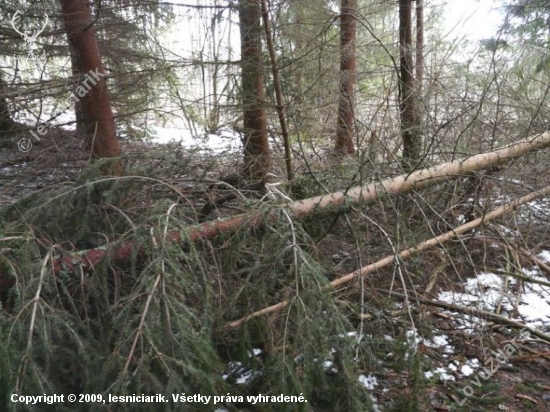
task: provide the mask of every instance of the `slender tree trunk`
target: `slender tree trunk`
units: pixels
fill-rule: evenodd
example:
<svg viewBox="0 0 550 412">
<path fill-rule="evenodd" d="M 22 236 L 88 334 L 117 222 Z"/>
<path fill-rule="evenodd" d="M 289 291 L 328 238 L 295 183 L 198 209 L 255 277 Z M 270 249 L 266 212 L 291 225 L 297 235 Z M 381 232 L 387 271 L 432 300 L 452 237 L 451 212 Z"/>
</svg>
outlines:
<svg viewBox="0 0 550 412">
<path fill-rule="evenodd" d="M 86 144 L 94 158 L 107 158 L 119 156 L 120 152 L 107 84 L 104 77 L 106 74 L 102 64 L 101 57 L 94 30 L 90 3 L 86 0 L 60 0 L 65 26 L 69 40 L 76 54 L 75 61 L 85 79 L 77 88 L 72 97 L 77 99 L 81 99 L 82 115 L 86 124 Z M 117 174 L 122 173 L 122 164 L 118 161 L 110 172 Z"/>
<path fill-rule="evenodd" d="M 271 63 L 276 100 L 276 108 L 280 123 L 284 146 L 285 154 L 285 162 L 288 181 L 292 180 L 293 171 L 292 170 L 292 162 L 290 140 L 286 119 L 285 110 L 279 73 L 273 40 L 271 30 L 267 2 L 267 0 L 261 0 L 262 13 L 267 44 Z"/>
<path fill-rule="evenodd" d="M 354 98 L 356 82 L 356 22 L 357 0 L 341 0 L 341 19 L 340 36 L 341 40 L 340 49 L 340 87 L 335 152 L 340 155 L 353 155 L 355 151 L 353 140 L 355 133 Z"/>
<path fill-rule="evenodd" d="M 415 65 L 416 79 L 416 83 L 417 95 L 421 96 L 423 85 L 424 63 L 424 0 L 416 0 L 416 60 Z"/>
<path fill-rule="evenodd" d="M 215 14 L 211 20 L 211 25 L 212 41 L 211 41 L 214 64 L 212 71 L 211 70 L 212 91 L 210 95 L 210 109 L 207 119 L 207 128 L 210 133 L 215 133 L 219 130 L 220 110 L 218 91 L 219 71 L 220 66 L 219 59 L 219 46 L 217 36 L 217 24 L 220 14 Z"/>
<path fill-rule="evenodd" d="M 401 123 L 401 130 L 403 142 L 403 157 L 405 169 L 414 169 L 420 160 L 421 152 L 421 143 L 417 112 L 417 106 L 415 84 L 413 73 L 414 70 L 412 48 L 412 0 L 399 0 L 399 32 L 400 54 L 400 101 Z"/>
<path fill-rule="evenodd" d="M 11 116 L 7 102 L 7 100 L 3 97 L 0 97 L 0 137 L 11 130 L 14 122 L 12 121 Z M 0 96 L 1 96 L 6 86 L 6 84 L 2 78 L 0 72 Z"/>
<path fill-rule="evenodd" d="M 271 167 L 271 158 L 267 130 L 267 118 L 265 104 L 264 78 L 262 62 L 262 50 L 261 46 L 262 32 L 260 23 L 261 17 L 261 9 L 258 0 L 239 0 L 239 11 L 241 42 L 242 99 L 243 103 L 243 116 L 244 136 L 243 140 L 244 152 L 244 168 L 243 173 L 245 178 L 262 179 Z"/>
</svg>

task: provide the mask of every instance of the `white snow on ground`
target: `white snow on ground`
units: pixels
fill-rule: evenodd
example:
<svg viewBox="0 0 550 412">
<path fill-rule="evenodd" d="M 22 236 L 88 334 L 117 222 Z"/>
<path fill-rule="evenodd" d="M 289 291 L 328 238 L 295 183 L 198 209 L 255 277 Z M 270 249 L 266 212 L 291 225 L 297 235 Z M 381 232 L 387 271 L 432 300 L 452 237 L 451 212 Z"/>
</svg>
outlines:
<svg viewBox="0 0 550 412">
<path fill-rule="evenodd" d="M 157 137 L 150 138 L 150 142 L 158 144 L 178 143 L 184 148 L 198 149 L 202 151 L 218 153 L 240 151 L 242 147 L 240 137 L 235 131 L 228 129 L 220 130 L 219 134 L 204 134 L 197 136 L 192 130 L 173 127 L 158 127 L 153 129 Z"/>
<path fill-rule="evenodd" d="M 374 387 L 378 385 L 378 382 L 376 377 L 371 374 L 367 376 L 360 374 L 358 378 L 359 381 L 363 386 L 365 388 L 368 390 L 374 390 Z"/>
<path fill-rule="evenodd" d="M 444 346 L 448 344 L 448 336 L 444 335 L 437 335 L 439 336 L 434 336 L 433 341 L 434 342 L 426 341 L 425 344 L 427 346 L 437 348 Z"/>
<path fill-rule="evenodd" d="M 521 301 L 518 307 L 518 312 L 528 326 L 541 327 L 550 322 L 550 287 L 535 283 L 525 282 L 524 287 L 525 291 L 521 296 Z M 538 268 L 529 269 L 523 268 L 522 271 L 525 276 L 531 279 L 547 283 L 550 281 L 543 276 Z"/>
<path fill-rule="evenodd" d="M 262 349 L 257 348 L 253 348 L 252 352 L 249 352 L 248 356 L 250 357 L 248 358 L 256 357 L 260 356 L 262 353 Z"/>
<path fill-rule="evenodd" d="M 446 369 L 442 367 L 439 367 L 432 371 L 428 371 L 424 373 L 426 378 L 430 379 L 436 376 L 439 377 L 440 380 L 445 381 L 455 381 L 455 377 L 452 375 L 448 373 L 447 369 Z"/>
<path fill-rule="evenodd" d="M 463 285 L 466 292 L 462 293 L 450 292 L 440 292 L 438 300 L 461 306 L 473 307 L 493 312 L 498 305 L 507 317 L 517 308 L 517 320 L 524 323 L 529 327 L 544 328 L 550 326 L 550 286 L 524 281 L 521 293 L 504 290 L 504 276 L 493 273 L 480 272 L 474 277 L 467 280 Z M 438 376 L 440 380 L 454 380 L 454 376 L 448 374 L 448 371 L 460 372 L 463 376 L 470 376 L 483 366 L 479 359 L 473 358 L 462 364 L 450 363 L 446 368 L 440 367 L 432 371 L 424 372 L 427 378 Z M 467 332 L 472 332 L 477 328 L 486 326 L 487 321 L 471 316 L 452 312 L 453 319 Z M 434 348 L 444 348 L 445 353 L 453 353 L 448 351 L 452 346 L 448 345 L 448 337 L 444 335 L 436 335 L 432 341 L 424 340 L 425 345 Z M 544 276 L 538 267 L 523 268 L 522 273 L 525 277 L 545 283 L 550 283 L 550 279 Z M 537 255 L 541 259 L 550 263 L 550 251 L 544 250 Z M 509 278 L 509 286 L 516 286 L 518 281 L 513 278 Z"/>
<path fill-rule="evenodd" d="M 432 340 L 424 340 L 424 344 L 429 347 L 434 348 L 439 348 L 443 349 L 444 355 L 442 356 L 447 357 L 449 353 L 450 354 L 454 353 L 454 346 L 450 345 L 448 340 L 448 336 L 446 335 L 436 335 L 438 336 L 434 336 Z"/>
<path fill-rule="evenodd" d="M 547 263 L 550 263 L 550 251 L 543 250 L 538 256 L 540 258 Z"/>
<path fill-rule="evenodd" d="M 460 370 L 460 371 L 464 376 L 468 376 L 474 373 L 474 369 L 468 365 L 463 365 Z"/>
<path fill-rule="evenodd" d="M 524 282 L 523 291 L 519 293 L 504 290 L 504 276 L 481 272 L 476 277 L 468 279 L 463 286 L 467 293 L 441 292 L 437 298 L 441 301 L 466 306 L 470 306 L 485 310 L 492 311 L 500 304 L 501 310 L 512 312 L 516 306 L 522 321 L 525 321 L 527 325 L 540 327 L 545 323 L 550 322 L 550 317 L 546 315 L 550 313 L 550 287 L 530 282 Z M 537 267 L 522 269 L 523 275 L 533 280 L 549 283 L 548 279 L 544 277 Z M 469 316 L 459 315 L 459 320 L 465 328 L 470 329 L 477 323 Z M 510 279 L 509 285 L 516 285 L 516 279 Z M 549 252 L 542 252 L 542 256 Z"/>
</svg>

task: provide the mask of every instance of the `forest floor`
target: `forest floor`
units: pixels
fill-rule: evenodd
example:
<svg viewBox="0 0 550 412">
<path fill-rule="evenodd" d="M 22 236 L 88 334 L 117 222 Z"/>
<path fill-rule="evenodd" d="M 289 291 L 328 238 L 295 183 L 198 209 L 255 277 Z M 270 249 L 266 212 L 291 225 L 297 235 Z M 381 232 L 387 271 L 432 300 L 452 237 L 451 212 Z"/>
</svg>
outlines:
<svg viewBox="0 0 550 412">
<path fill-rule="evenodd" d="M 508 325 L 474 314 L 460 313 L 452 309 L 433 306 L 429 302 L 437 301 L 496 313 L 547 333 L 550 329 L 550 242 L 550 204 L 544 200 L 527 206 L 533 213 L 529 214 L 530 224 L 537 225 L 540 235 L 536 244 L 530 244 L 529 253 L 513 254 L 520 249 L 509 245 L 525 236 L 518 229 L 499 222 L 484 232 L 476 232 L 449 247 L 445 252 L 461 258 L 459 264 L 438 250 L 424 253 L 413 260 L 368 276 L 363 285 L 346 288 L 340 294 L 341 305 L 361 308 L 350 311 L 349 320 L 357 329 L 349 331 L 349 338 L 367 344 L 375 361 L 358 378 L 372 397 L 378 411 L 400 411 L 414 397 L 419 411 L 550 411 L 550 344 L 534 336 L 527 337 Z M 0 209 L 35 191 L 74 182 L 87 162 L 79 139 L 71 132 L 53 128 L 50 133 L 27 153 L 20 152 L 15 145 L 0 148 Z M 315 240 L 320 262 L 325 266 L 332 266 L 331 273 L 336 278 L 367 264 L 391 250 L 387 246 L 368 250 L 358 246 L 354 238 L 372 236 L 367 226 L 355 225 L 356 232 L 352 238 L 347 223 L 327 221 L 329 229 Z M 180 166 L 195 173 L 175 177 L 173 167 L 155 178 L 181 183 L 180 188 L 194 188 L 192 195 L 203 203 L 207 196 L 207 186 L 229 171 L 226 164 L 218 169 L 214 156 L 193 169 L 189 164 Z M 165 148 L 143 143 L 122 143 L 122 151 L 127 154 L 146 152 L 153 158 L 159 149 L 158 159 L 162 159 Z M 421 367 L 417 370 L 406 367 L 406 360 L 414 353 L 420 354 Z M 236 378 L 245 386 L 251 370 L 244 368 Z M 333 373 L 333 362 L 329 355 L 325 362 L 326 374 Z M 239 209 L 229 204 L 220 209 L 222 215 Z M 374 210 L 370 218 L 391 221 L 391 216 L 382 217 Z M 407 290 L 411 303 L 407 306 L 400 297 Z M 361 214 L 349 217 L 354 223 L 361 222 Z M 202 182 L 189 184 L 199 173 Z M 262 347 L 256 351 L 261 357 Z"/>
</svg>

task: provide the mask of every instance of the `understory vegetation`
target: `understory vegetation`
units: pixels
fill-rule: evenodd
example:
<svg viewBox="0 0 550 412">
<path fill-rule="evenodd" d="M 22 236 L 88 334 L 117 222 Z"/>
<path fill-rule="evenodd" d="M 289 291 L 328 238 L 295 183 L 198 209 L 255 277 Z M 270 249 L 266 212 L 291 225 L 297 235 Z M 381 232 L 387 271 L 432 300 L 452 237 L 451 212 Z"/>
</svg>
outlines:
<svg viewBox="0 0 550 412">
<path fill-rule="evenodd" d="M 216 406 L 228 410 L 273 410 L 356 411 L 372 409 L 374 391 L 385 410 L 429 410 L 433 402 L 430 387 L 446 393 L 440 405 L 450 405 L 452 394 L 461 399 L 460 386 L 436 378 L 427 379 L 425 373 L 436 368 L 442 360 L 416 341 L 447 333 L 458 348 L 452 357 L 480 356 L 478 349 L 470 350 L 467 341 L 483 342 L 483 347 L 499 348 L 501 340 L 519 331 L 504 323 L 472 318 L 471 331 L 462 331 L 458 320 L 430 305 L 440 291 L 461 291 L 461 283 L 478 272 L 493 272 L 527 283 L 521 268 L 537 264 L 528 255 L 548 248 L 548 204 L 542 200 L 464 234 L 450 242 L 402 260 L 395 253 L 446 231 L 515 197 L 520 197 L 539 185 L 544 176 L 521 172 L 526 164 L 541 164 L 540 155 L 532 155 L 498 173 L 475 173 L 412 194 L 383 198 L 373 205 L 353 205 L 345 215 L 338 208 L 295 219 L 275 195 L 242 190 L 235 199 L 219 207 L 219 213 L 230 215 L 253 211 L 262 221 L 248 222 L 210 239 L 191 239 L 201 204 L 235 190 L 212 184 L 206 175 L 219 169 L 215 157 L 160 148 L 146 155 L 128 155 L 126 177 L 101 179 L 91 168 L 80 175 L 98 176 L 36 192 L 2 209 L 2 282 L 15 281 L 14 287 L 2 290 L 1 351 L 2 373 L 2 411 L 11 409 L 10 393 L 98 393 L 116 395 L 144 394 L 229 396 Z M 355 186 L 377 178 L 359 163 L 342 168 L 329 168 L 302 175 L 285 193 L 298 201 L 337 187 L 343 179 Z M 329 282 L 387 255 L 396 255 L 394 263 L 338 288 L 326 288 Z M 461 410 L 493 410 L 495 403 L 507 400 L 496 380 L 486 382 L 495 386 L 491 403 L 482 396 L 484 389 Z M 307 404 L 250 404 L 245 396 L 258 394 L 305 396 Z M 92 268 L 62 263 L 103 244 L 110 252 Z M 74 406 L 47 405 L 24 406 L 26 410 L 74 410 Z M 246 320 L 253 313 L 284 301 L 289 303 L 278 310 Z M 519 281 L 500 291 L 502 298 L 523 292 Z M 118 405 L 117 410 L 149 410 L 150 405 Z M 370 378 L 379 383 L 369 392 L 362 383 Z M 184 410 L 206 410 L 204 404 L 187 404 Z M 103 404 L 88 404 L 81 410 L 103 410 Z M 173 165 L 186 165 L 175 179 Z M 175 230 L 181 235 L 179 242 L 166 235 Z M 502 315 L 518 316 L 504 304 Z M 174 410 L 169 402 L 154 409 Z M 125 254 L 124 245 L 134 245 Z"/>
<path fill-rule="evenodd" d="M 491 38 L 476 40 L 449 36 L 452 2 L 360 0 L 189 0 L 185 2 L 52 0 L 25 2 L 5 0 L 0 8 L 0 77 L 0 412 L 149 411 L 279 412 L 550 411 L 549 361 L 550 327 L 550 65 L 548 57 L 548 0 L 502 0 L 502 22 Z M 63 395 L 55 404 L 21 397 Z"/>
</svg>

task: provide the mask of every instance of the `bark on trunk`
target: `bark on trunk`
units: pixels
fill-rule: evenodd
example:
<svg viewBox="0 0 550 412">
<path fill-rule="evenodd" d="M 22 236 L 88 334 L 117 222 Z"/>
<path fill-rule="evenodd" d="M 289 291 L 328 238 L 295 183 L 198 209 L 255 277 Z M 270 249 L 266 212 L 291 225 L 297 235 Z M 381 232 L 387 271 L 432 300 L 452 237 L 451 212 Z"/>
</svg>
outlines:
<svg viewBox="0 0 550 412">
<path fill-rule="evenodd" d="M 120 152 L 107 84 L 105 78 L 106 74 L 102 64 L 101 57 L 94 30 L 91 10 L 89 2 L 85 0 L 60 0 L 62 7 L 62 13 L 69 41 L 74 48 L 78 65 L 85 80 L 77 86 L 76 92 L 70 96 L 76 101 L 81 99 L 82 115 L 86 124 L 86 143 L 94 158 L 107 158 L 119 156 Z M 119 175 L 122 171 L 122 164 L 118 161 L 111 172 Z"/>
<path fill-rule="evenodd" d="M 415 64 L 416 80 L 417 95 L 420 97 L 422 93 L 423 84 L 424 64 L 424 0 L 416 0 L 416 60 Z"/>
<path fill-rule="evenodd" d="M 14 123 L 12 120 L 7 101 L 3 96 L 0 100 L 0 137 L 6 133 L 10 131 Z M 0 96 L 2 96 L 4 89 L 5 91 L 6 84 L 2 78 L 0 72 Z"/>
<path fill-rule="evenodd" d="M 342 0 L 341 4 L 340 51 L 340 87 L 335 152 L 339 155 L 352 155 L 355 153 L 354 142 L 355 128 L 354 105 L 354 93 L 356 82 L 356 22 L 357 0 Z"/>
<path fill-rule="evenodd" d="M 267 120 L 265 104 L 264 78 L 262 60 L 262 49 L 261 44 L 262 34 L 260 22 L 261 16 L 261 9 L 258 0 L 239 0 L 239 11 L 241 42 L 242 99 L 243 103 L 243 116 L 244 136 L 243 140 L 244 152 L 244 168 L 243 173 L 245 178 L 260 181 L 271 168 L 271 156 L 268 139 L 267 128 Z"/>
<path fill-rule="evenodd" d="M 421 143 L 417 112 L 417 106 L 415 88 L 415 83 L 413 74 L 414 70 L 412 48 L 412 0 L 400 0 L 399 5 L 399 32 L 400 54 L 400 97 L 401 129 L 403 144 L 403 155 L 404 165 L 407 170 L 411 170 L 415 168 L 420 161 L 421 153 Z"/>
<path fill-rule="evenodd" d="M 404 193 L 430 186 L 445 180 L 503 163 L 509 160 L 550 146 L 550 133 L 547 132 L 527 139 L 505 148 L 495 151 L 481 154 L 403 175 L 374 184 L 353 188 L 345 192 L 338 192 L 286 204 L 287 209 L 293 217 L 301 217 L 316 212 L 321 213 L 325 210 L 347 212 L 353 203 L 374 203 L 380 195 Z M 61 272 L 69 274 L 80 270 L 87 272 L 108 255 L 115 262 L 122 263 L 135 256 L 143 256 L 152 248 L 148 245 L 131 242 L 125 243 L 109 250 L 101 248 L 81 252 L 77 254 L 70 254 L 54 259 L 52 263 L 52 272 L 57 275 Z M 200 239 L 212 239 L 222 233 L 229 234 L 246 225 L 252 228 L 257 228 L 267 219 L 275 222 L 280 215 L 277 209 L 263 214 L 243 214 L 224 221 L 208 222 L 185 230 L 168 232 L 163 241 L 179 243 L 186 241 L 196 241 Z M 0 292 L 14 285 L 15 280 L 7 277 L 0 267 Z M 157 239 L 156 243 L 162 240 Z"/>
<path fill-rule="evenodd" d="M 84 108 L 84 102 L 88 99 L 87 95 L 75 101 L 74 107 L 76 123 L 76 129 L 78 134 L 87 137 L 87 129 L 86 124 L 92 123 L 91 119 L 87 119 L 85 115 Z M 80 66 L 80 59 L 78 58 L 78 54 L 72 42 L 69 40 L 69 50 L 71 62 L 71 69 L 73 77 L 75 80 L 75 86 L 81 83 L 84 79 L 82 68 Z"/>
</svg>

